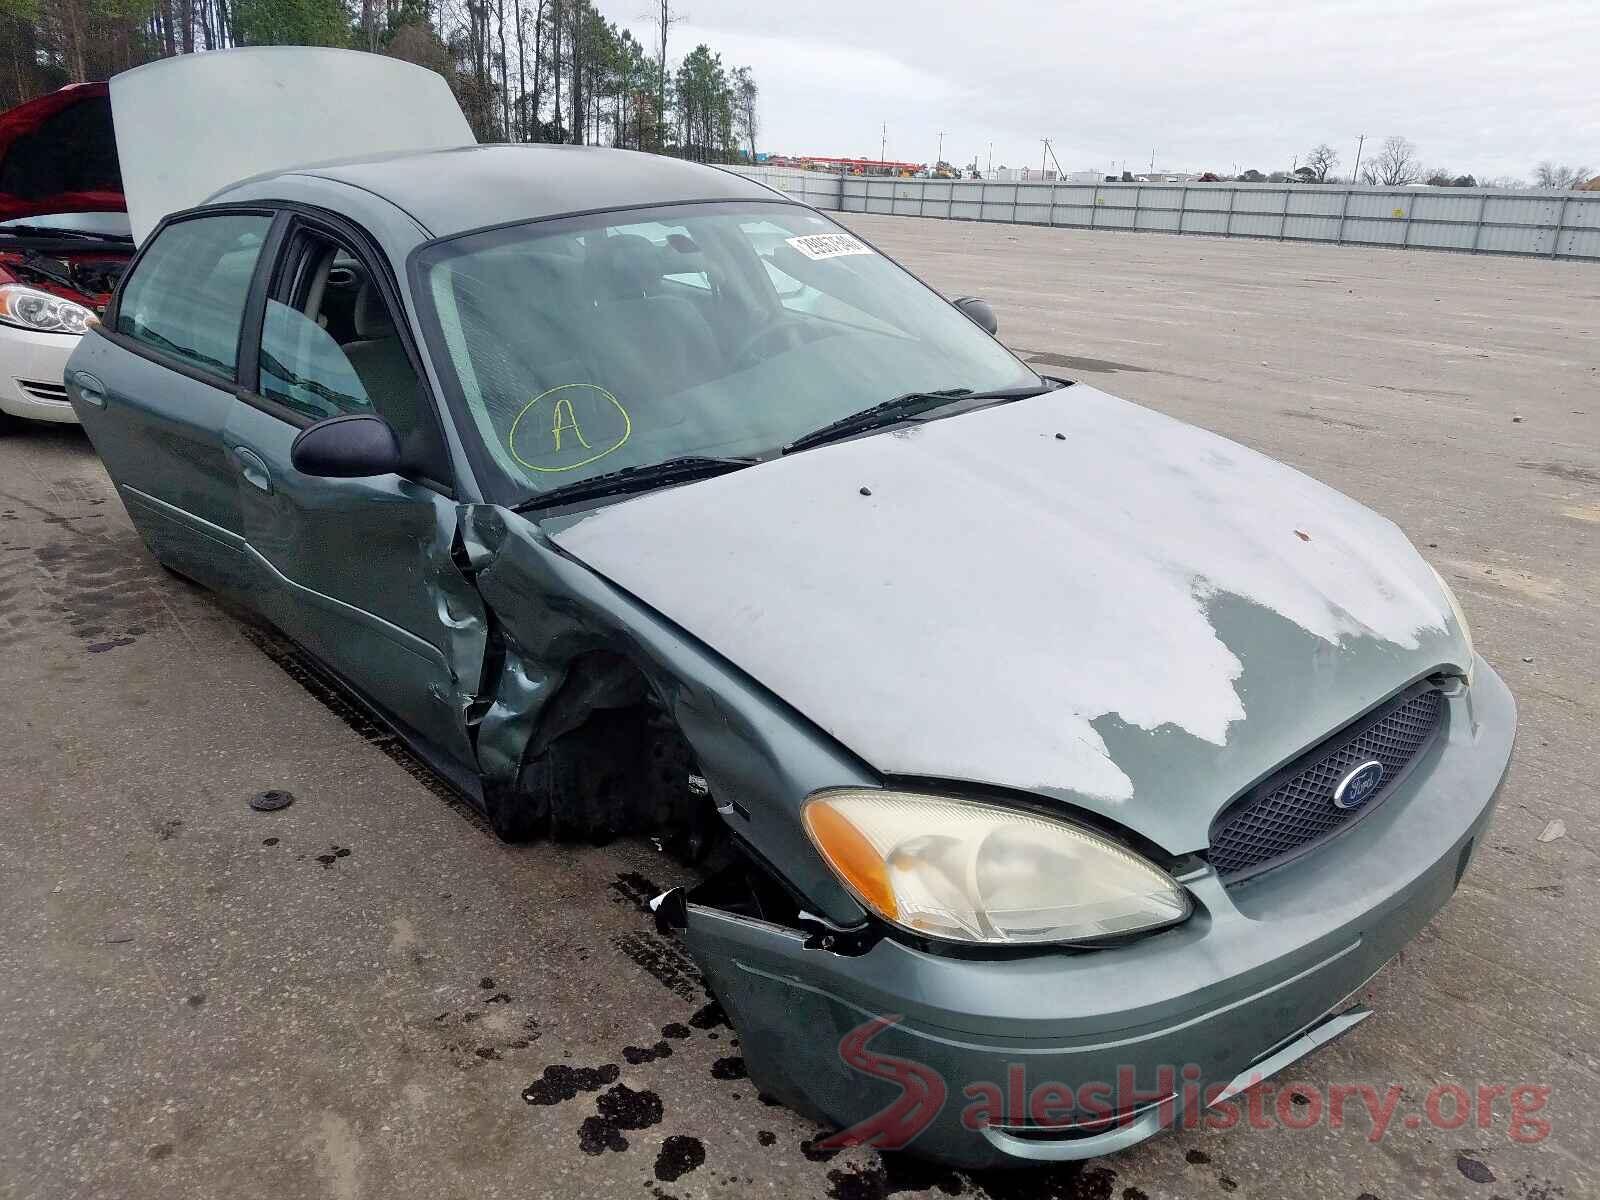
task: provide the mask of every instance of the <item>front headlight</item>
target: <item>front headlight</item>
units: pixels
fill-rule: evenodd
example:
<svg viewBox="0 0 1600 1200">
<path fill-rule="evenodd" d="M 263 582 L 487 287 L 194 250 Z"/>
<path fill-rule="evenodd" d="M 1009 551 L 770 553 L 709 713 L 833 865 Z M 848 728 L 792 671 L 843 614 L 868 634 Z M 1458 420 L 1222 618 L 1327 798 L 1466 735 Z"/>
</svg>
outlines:
<svg viewBox="0 0 1600 1200">
<path fill-rule="evenodd" d="M 1027 812 L 962 800 L 871 789 L 843 789 L 817 793 L 805 803 L 804 826 L 831 868 L 866 907 L 887 921 L 925 936 L 981 944 L 1033 944 L 1093 940 L 1163 926 L 1184 919 L 1191 909 L 1187 894 L 1164 872 L 1106 838 L 1080 827 Z"/>
<path fill-rule="evenodd" d="M 1471 687 L 1476 657 L 1472 636 L 1466 616 L 1456 596 L 1439 571 L 1430 565 L 1436 579 L 1445 596 L 1464 642 L 1467 660 L 1464 666 L 1466 682 Z"/>
<path fill-rule="evenodd" d="M 0 284 L 0 323 L 36 331 L 80 335 L 86 332 L 95 315 L 89 308 L 53 294 L 22 284 Z"/>
</svg>

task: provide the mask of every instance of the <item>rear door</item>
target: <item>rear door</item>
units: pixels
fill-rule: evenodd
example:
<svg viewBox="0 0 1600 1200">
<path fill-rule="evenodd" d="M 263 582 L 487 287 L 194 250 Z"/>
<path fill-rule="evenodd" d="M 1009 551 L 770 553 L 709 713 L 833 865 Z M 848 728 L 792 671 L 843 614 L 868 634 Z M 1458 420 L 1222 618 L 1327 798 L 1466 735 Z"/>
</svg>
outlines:
<svg viewBox="0 0 1600 1200">
<path fill-rule="evenodd" d="M 238 499 L 237 470 L 224 451 L 221 434 L 234 400 L 239 349 L 247 299 L 272 228 L 274 214 L 259 209 L 216 208 L 174 218 L 157 233 L 133 265 L 99 334 L 85 335 L 69 363 L 66 377 L 74 409 L 113 479 L 135 525 L 160 560 L 210 586 L 237 592 L 242 578 L 242 516 Z"/>
<path fill-rule="evenodd" d="M 421 378 L 410 333 L 391 315 L 401 310 L 387 268 L 355 227 L 326 215 L 301 213 L 290 216 L 265 285 L 251 308 L 240 399 L 230 409 L 223 436 L 226 451 L 238 466 L 234 481 L 248 554 L 257 571 L 257 602 L 272 620 L 431 750 L 435 765 L 468 788 L 475 786 L 475 761 L 468 733 L 468 710 L 479 685 L 486 639 L 484 607 L 474 587 L 459 571 L 452 555 L 458 513 L 435 408 Z M 394 427 L 408 458 L 406 472 L 361 480 L 304 477 L 290 463 L 295 436 L 315 421 L 344 413 L 377 413 Z"/>
</svg>

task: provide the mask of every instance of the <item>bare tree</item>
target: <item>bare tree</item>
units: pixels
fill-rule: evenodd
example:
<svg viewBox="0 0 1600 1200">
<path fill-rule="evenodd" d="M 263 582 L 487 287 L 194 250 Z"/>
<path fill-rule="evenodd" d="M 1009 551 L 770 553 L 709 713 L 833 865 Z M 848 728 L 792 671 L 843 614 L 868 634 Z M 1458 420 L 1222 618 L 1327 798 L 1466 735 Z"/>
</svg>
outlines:
<svg viewBox="0 0 1600 1200">
<path fill-rule="evenodd" d="M 756 162 L 756 137 L 759 130 L 759 122 L 756 104 L 760 92 L 748 65 L 735 68 L 732 74 L 733 97 L 735 106 L 735 125 L 748 142 L 751 162 Z"/>
<path fill-rule="evenodd" d="M 658 30 L 658 65 L 657 127 L 662 144 L 657 149 L 665 149 L 665 140 L 668 78 L 667 67 L 667 48 L 669 31 L 672 26 L 681 22 L 684 17 L 671 13 L 670 0 L 660 0 L 659 15 L 656 19 Z"/>
<path fill-rule="evenodd" d="M 1340 160 L 1339 154 L 1328 144 L 1323 143 L 1316 146 L 1308 153 L 1303 170 L 1309 168 L 1313 180 L 1318 183 L 1327 183 L 1332 170 Z"/>
<path fill-rule="evenodd" d="M 513 19 L 516 31 L 516 41 L 518 52 L 518 88 L 517 113 L 515 125 L 508 129 L 508 139 L 515 142 L 526 141 L 526 126 L 524 106 L 527 94 L 526 81 L 526 57 L 524 12 L 522 6 L 522 0 L 513 0 Z"/>
<path fill-rule="evenodd" d="M 1588 180 L 1592 172 L 1588 166 L 1577 166 L 1559 165 L 1546 160 L 1535 167 L 1535 187 L 1559 190 L 1572 190 Z"/>
<path fill-rule="evenodd" d="M 1362 181 L 1370 185 L 1391 186 L 1404 186 L 1418 181 L 1422 174 L 1422 168 L 1416 156 L 1416 146 L 1402 136 L 1390 136 L 1385 139 L 1382 149 L 1373 158 L 1370 165 L 1362 171 Z"/>
<path fill-rule="evenodd" d="M 511 106 L 509 79 L 509 65 L 507 49 L 504 0 L 496 0 L 496 21 L 500 53 L 501 99 L 503 122 L 503 139 L 507 141 L 515 140 L 512 133 Z"/>
</svg>

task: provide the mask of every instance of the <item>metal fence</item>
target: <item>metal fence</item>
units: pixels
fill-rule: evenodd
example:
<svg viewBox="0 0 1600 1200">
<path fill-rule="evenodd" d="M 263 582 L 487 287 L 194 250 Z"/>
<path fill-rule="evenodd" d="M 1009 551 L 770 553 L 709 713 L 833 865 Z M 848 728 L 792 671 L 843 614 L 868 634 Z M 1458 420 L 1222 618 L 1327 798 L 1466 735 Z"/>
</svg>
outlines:
<svg viewBox="0 0 1600 1200">
<path fill-rule="evenodd" d="M 1600 261 L 1600 193 L 1216 183 L 1183 184 L 1003 182 L 863 177 L 767 167 L 730 168 L 824 210 L 1044 225 L 1072 228 L 1148 231 L 1444 250 Z"/>
</svg>

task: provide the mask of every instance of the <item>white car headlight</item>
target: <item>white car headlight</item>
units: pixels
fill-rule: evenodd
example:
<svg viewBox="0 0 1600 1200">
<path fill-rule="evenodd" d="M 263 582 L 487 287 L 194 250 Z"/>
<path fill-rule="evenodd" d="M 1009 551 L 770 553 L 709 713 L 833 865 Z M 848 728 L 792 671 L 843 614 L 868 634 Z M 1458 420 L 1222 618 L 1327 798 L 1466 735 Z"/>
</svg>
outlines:
<svg viewBox="0 0 1600 1200">
<path fill-rule="evenodd" d="M 804 826 L 835 874 L 873 913 L 903 928 L 930 937 L 980 944 L 1037 944 L 1094 940 L 1167 925 L 1186 918 L 1192 906 L 1186 893 L 1164 871 L 1095 832 L 1033 813 L 962 800 L 874 789 L 838 789 L 815 794 L 805 803 Z"/>
<path fill-rule="evenodd" d="M 1444 594 L 1465 643 L 1467 661 L 1464 665 L 1467 684 L 1471 686 L 1476 658 L 1472 635 L 1466 616 L 1456 596 L 1439 571 L 1430 565 L 1436 579 Z"/>
<path fill-rule="evenodd" d="M 95 318 L 90 308 L 25 284 L 0 284 L 0 323 L 36 331 L 82 335 Z"/>
</svg>

